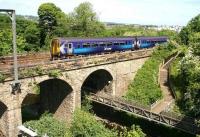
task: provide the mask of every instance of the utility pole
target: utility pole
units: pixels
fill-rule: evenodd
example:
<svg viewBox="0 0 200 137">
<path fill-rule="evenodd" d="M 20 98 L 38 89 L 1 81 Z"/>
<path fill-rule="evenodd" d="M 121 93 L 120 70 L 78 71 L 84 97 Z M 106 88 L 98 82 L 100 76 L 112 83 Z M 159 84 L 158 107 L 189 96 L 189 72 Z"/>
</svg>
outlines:
<svg viewBox="0 0 200 137">
<path fill-rule="evenodd" d="M 6 12 L 9 16 L 12 22 L 12 26 L 13 40 L 13 52 L 14 68 L 14 81 L 11 85 L 12 89 L 12 93 L 15 94 L 15 92 L 19 92 L 20 91 L 20 87 L 21 85 L 18 79 L 18 69 L 17 56 L 17 52 L 16 37 L 16 17 L 15 10 L 9 9 L 0 9 L 0 12 Z"/>
</svg>

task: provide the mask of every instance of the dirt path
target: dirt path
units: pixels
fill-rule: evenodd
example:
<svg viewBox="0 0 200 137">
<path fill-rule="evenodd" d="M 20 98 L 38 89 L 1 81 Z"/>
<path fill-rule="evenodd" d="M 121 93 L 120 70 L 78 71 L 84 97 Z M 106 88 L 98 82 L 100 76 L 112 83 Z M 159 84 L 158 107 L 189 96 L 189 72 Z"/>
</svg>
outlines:
<svg viewBox="0 0 200 137">
<path fill-rule="evenodd" d="M 161 102 L 159 103 L 152 108 L 152 112 L 157 113 L 159 113 L 169 108 L 170 104 L 174 101 L 174 98 L 172 92 L 169 87 L 168 80 L 169 82 L 168 77 L 168 71 L 169 65 L 173 60 L 176 57 L 172 57 L 170 60 L 163 65 L 162 66 L 160 69 L 159 73 L 160 79 L 159 77 L 160 81 L 160 87 L 162 91 L 163 96 L 163 100 L 159 101 Z"/>
</svg>

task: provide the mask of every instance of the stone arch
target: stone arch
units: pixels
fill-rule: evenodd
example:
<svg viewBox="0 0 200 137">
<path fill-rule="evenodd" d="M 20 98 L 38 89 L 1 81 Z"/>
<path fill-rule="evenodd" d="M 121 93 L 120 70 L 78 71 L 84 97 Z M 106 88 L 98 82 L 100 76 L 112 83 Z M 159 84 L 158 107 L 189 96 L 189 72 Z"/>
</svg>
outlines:
<svg viewBox="0 0 200 137">
<path fill-rule="evenodd" d="M 81 87 L 81 93 L 83 97 L 84 95 L 90 93 L 88 92 L 96 93 L 94 94 L 101 92 L 99 91 L 104 92 L 106 92 L 104 93 L 110 94 L 112 95 L 114 91 L 113 86 L 114 88 L 114 77 L 109 70 L 103 69 L 98 69 L 92 72 L 85 76 L 87 77 L 83 80 L 83 83 Z"/>
<path fill-rule="evenodd" d="M 40 115 L 46 111 L 50 112 L 50 113 L 54 114 L 55 117 L 63 121 L 69 121 L 71 117 L 71 114 L 73 110 L 73 103 L 71 102 L 74 102 L 73 97 L 73 89 L 70 84 L 63 79 L 53 78 L 52 79 L 38 80 L 37 83 L 40 92 L 37 94 L 33 93 L 29 93 L 27 94 L 22 102 L 22 106 L 27 105 L 32 105 L 32 110 Z"/>
<path fill-rule="evenodd" d="M 5 130 L 6 132 L 7 130 L 7 119 L 8 121 L 7 114 L 7 109 L 8 109 L 6 105 L 2 102 L 0 100 L 0 136 L 5 136 L 6 134 Z"/>
</svg>

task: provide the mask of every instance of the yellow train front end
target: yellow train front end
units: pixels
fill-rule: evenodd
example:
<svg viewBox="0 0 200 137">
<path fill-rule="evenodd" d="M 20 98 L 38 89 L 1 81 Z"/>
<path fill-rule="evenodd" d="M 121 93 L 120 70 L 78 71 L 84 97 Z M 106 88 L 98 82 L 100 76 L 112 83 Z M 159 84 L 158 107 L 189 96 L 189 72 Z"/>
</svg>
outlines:
<svg viewBox="0 0 200 137">
<path fill-rule="evenodd" d="M 54 59 L 60 57 L 60 40 L 58 39 L 52 39 L 51 44 L 51 58 Z"/>
</svg>

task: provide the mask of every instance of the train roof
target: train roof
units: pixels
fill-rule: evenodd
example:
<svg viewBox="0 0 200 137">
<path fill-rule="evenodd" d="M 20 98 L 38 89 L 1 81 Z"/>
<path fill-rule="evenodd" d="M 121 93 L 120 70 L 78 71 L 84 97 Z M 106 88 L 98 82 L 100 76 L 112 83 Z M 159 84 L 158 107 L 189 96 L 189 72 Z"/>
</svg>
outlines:
<svg viewBox="0 0 200 137">
<path fill-rule="evenodd" d="M 144 37 L 142 36 L 137 38 L 140 40 L 156 40 L 163 39 L 167 39 L 169 38 L 165 36 L 155 37 Z"/>
<path fill-rule="evenodd" d="M 134 38 L 130 37 L 122 38 L 124 37 L 120 38 L 115 38 L 111 37 L 113 38 L 58 38 L 62 41 L 77 42 L 81 42 L 96 41 L 116 41 L 117 40 L 118 41 L 131 40 Z"/>
<path fill-rule="evenodd" d="M 56 38 L 54 39 L 59 39 L 61 41 L 76 42 L 82 42 L 97 41 L 127 41 L 132 40 L 136 38 L 140 40 L 156 40 L 163 39 L 167 39 L 167 38 L 166 36 L 156 37 L 148 37 L 140 36 L 136 37 L 132 36 L 134 37 L 115 37 L 99 38 Z"/>
</svg>

